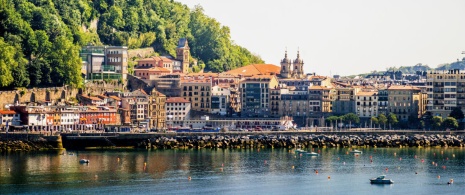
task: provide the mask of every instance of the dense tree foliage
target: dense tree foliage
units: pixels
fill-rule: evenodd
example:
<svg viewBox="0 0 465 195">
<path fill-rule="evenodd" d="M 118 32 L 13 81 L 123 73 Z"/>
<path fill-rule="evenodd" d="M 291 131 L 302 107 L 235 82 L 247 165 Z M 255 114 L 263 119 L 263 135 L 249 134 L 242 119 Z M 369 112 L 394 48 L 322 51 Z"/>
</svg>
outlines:
<svg viewBox="0 0 465 195">
<path fill-rule="evenodd" d="M 254 63 L 264 63 L 261 59 L 244 48 L 237 45 L 231 41 L 229 28 L 221 25 L 218 21 L 205 15 L 201 6 L 191 10 L 185 5 L 169 0 L 31 0 L 1 0 L 0 15 L 0 43 L 2 47 L 0 51 L 0 87 L 18 87 L 51 86 L 64 84 L 78 86 L 82 83 L 80 72 L 79 48 L 89 43 L 96 45 L 127 45 L 130 49 L 144 47 L 153 47 L 157 53 L 175 55 L 175 51 L 179 38 L 187 37 L 190 45 L 192 56 L 198 60 L 198 65 L 192 68 L 198 71 L 203 68 L 213 71 L 223 71 Z"/>
<path fill-rule="evenodd" d="M 458 126 L 458 122 L 457 119 L 456 119 L 452 117 L 446 117 L 442 123 L 443 128 L 450 129 L 457 129 L 459 125 Z"/>
</svg>

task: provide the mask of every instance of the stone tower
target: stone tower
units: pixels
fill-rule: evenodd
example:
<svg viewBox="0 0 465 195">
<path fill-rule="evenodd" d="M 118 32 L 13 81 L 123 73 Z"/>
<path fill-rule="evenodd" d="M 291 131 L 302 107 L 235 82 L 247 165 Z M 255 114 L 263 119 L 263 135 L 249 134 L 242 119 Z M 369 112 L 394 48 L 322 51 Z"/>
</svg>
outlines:
<svg viewBox="0 0 465 195">
<path fill-rule="evenodd" d="M 300 59 L 300 54 L 299 49 L 297 53 L 297 58 L 294 60 L 293 65 L 293 73 L 292 77 L 297 78 L 302 78 L 304 77 L 303 64 L 304 64 L 302 59 Z"/>
<path fill-rule="evenodd" d="M 180 38 L 178 45 L 176 49 L 176 60 L 182 61 L 181 62 L 181 68 L 183 73 L 188 73 L 189 69 L 189 65 L 190 47 L 189 49 L 187 38 Z"/>
<path fill-rule="evenodd" d="M 287 54 L 287 49 L 285 52 L 285 56 L 283 60 L 282 58 L 281 65 L 280 76 L 283 78 L 290 78 L 291 76 L 291 60 L 288 59 Z"/>
</svg>

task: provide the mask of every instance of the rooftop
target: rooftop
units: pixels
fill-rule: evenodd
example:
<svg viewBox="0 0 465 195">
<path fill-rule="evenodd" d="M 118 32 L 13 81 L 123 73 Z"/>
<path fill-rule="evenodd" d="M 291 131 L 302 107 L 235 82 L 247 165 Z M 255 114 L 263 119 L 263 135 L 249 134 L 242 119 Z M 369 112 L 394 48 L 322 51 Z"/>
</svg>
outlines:
<svg viewBox="0 0 465 195">
<path fill-rule="evenodd" d="M 268 75 L 272 74 L 276 74 L 276 75 L 280 73 L 280 67 L 276 65 L 270 64 L 251 64 L 253 65 L 249 65 L 231 70 L 225 73 L 228 73 L 226 74 L 237 75 L 250 76 L 262 74 L 263 75 L 269 74 Z"/>
<path fill-rule="evenodd" d="M 181 97 L 169 97 L 171 98 L 167 98 L 166 103 L 190 103 L 189 101 Z"/>
</svg>

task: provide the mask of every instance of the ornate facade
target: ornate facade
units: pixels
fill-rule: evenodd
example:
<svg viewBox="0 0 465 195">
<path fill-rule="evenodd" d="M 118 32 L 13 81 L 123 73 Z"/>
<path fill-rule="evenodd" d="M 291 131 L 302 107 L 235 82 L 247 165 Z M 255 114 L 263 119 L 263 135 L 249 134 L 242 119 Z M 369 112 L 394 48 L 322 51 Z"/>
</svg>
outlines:
<svg viewBox="0 0 465 195">
<path fill-rule="evenodd" d="M 303 69 L 303 65 L 304 63 L 302 59 L 300 59 L 300 53 L 298 50 L 297 54 L 297 58 L 292 62 L 287 56 L 287 52 L 286 50 L 284 59 L 281 60 L 281 66 L 280 77 L 283 78 L 294 78 L 298 79 L 306 77 L 305 76 Z"/>
</svg>

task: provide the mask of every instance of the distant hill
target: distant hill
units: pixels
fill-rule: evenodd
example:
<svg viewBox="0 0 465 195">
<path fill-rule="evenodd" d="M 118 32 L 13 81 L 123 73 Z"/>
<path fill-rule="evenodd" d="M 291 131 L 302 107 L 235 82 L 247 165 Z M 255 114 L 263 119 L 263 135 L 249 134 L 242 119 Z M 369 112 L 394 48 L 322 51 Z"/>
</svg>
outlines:
<svg viewBox="0 0 465 195">
<path fill-rule="evenodd" d="M 401 71 L 403 75 L 404 74 L 417 74 L 417 71 L 422 71 L 422 72 L 430 70 L 447 70 L 454 69 L 465 70 L 465 58 L 462 59 L 455 62 L 438 65 L 438 67 L 436 68 L 432 68 L 427 65 L 424 65 L 420 63 L 416 65 L 412 66 L 391 67 L 389 68 L 385 71 L 375 71 L 371 73 L 363 73 L 349 76 L 349 77 L 362 76 L 364 77 L 375 72 L 378 73 L 383 73 L 387 71 Z"/>
<path fill-rule="evenodd" d="M 171 0 L 28 0 L 3 0 L 0 9 L 0 89 L 19 87 L 54 86 L 69 85 L 78 86 L 82 84 L 82 80 L 80 71 L 81 61 L 79 54 L 80 47 L 89 43 L 96 45 L 123 45 L 133 49 L 148 47 L 153 47 L 155 52 L 163 55 L 170 54 L 175 56 L 175 50 L 179 38 L 186 37 L 189 41 L 192 57 L 198 60 L 198 66 L 204 68 L 208 71 L 222 72 L 250 64 L 263 63 L 262 59 L 241 46 L 234 44 L 230 37 L 230 29 L 204 14 L 203 10 L 199 5 L 191 11 L 187 6 Z"/>
</svg>

